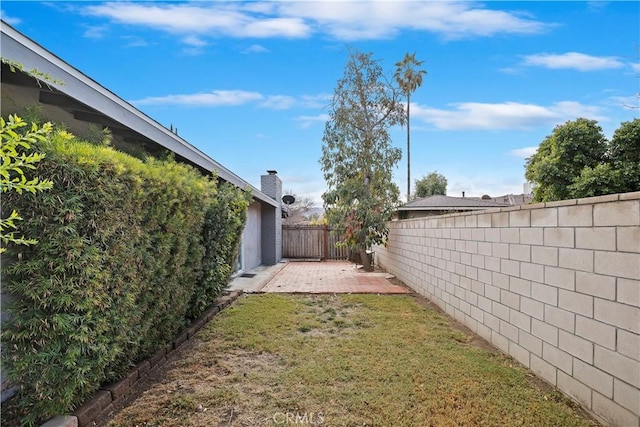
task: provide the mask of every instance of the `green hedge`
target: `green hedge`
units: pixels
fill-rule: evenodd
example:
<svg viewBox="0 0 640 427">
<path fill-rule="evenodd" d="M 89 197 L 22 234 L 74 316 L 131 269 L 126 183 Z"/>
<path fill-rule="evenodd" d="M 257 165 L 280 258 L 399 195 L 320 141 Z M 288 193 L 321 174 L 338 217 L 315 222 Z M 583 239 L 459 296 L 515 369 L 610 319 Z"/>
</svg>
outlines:
<svg viewBox="0 0 640 427">
<path fill-rule="evenodd" d="M 197 281 L 198 289 L 192 296 L 189 308 L 188 316 L 193 319 L 199 317 L 208 307 L 213 299 L 220 294 L 234 270 L 239 249 L 241 243 L 239 238 L 246 223 L 248 200 L 243 194 L 243 190 L 226 183 L 219 186 L 217 194 L 205 213 L 204 223 L 200 241 L 205 250 L 201 274 Z"/>
<path fill-rule="evenodd" d="M 3 324 L 3 367 L 12 382 L 20 387 L 16 400 L 25 424 L 32 424 L 71 410 L 91 395 L 100 385 L 119 379 L 135 363 L 166 345 L 189 321 L 204 311 L 227 284 L 236 258 L 249 200 L 248 193 L 226 184 L 219 185 L 215 177 L 204 177 L 192 167 L 172 161 L 148 160 L 144 162 L 106 146 L 98 146 L 80 141 L 66 131 L 56 130 L 43 142 L 33 144 L 32 149 L 46 155 L 32 174 L 53 181 L 53 189 L 33 194 L 9 193 L 3 196 L 2 211 L 18 210 L 24 219 L 20 224 L 20 232 L 39 240 L 35 246 L 9 246 L 10 265 L 3 269 L 3 286 L 15 299 L 10 308 L 11 320 Z"/>
</svg>

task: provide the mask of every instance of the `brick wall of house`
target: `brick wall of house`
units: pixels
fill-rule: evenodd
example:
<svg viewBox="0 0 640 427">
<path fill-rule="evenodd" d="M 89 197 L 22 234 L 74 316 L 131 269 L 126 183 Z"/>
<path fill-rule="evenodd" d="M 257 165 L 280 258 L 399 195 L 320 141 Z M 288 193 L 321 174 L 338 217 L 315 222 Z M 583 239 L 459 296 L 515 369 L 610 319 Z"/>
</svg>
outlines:
<svg viewBox="0 0 640 427">
<path fill-rule="evenodd" d="M 376 262 L 416 291 L 430 299 L 451 316 L 564 392 L 607 424 L 640 427 L 640 192 L 504 208 L 494 210 L 391 222 L 387 247 L 376 247 Z"/>
</svg>

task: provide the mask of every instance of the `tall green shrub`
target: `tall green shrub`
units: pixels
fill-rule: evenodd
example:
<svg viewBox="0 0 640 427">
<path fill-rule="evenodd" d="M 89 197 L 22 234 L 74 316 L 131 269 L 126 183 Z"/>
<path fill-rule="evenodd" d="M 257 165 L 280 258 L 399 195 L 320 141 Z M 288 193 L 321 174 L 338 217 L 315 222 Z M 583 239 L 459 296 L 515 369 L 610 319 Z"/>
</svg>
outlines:
<svg viewBox="0 0 640 427">
<path fill-rule="evenodd" d="M 206 212 L 201 241 L 205 249 L 203 268 L 190 304 L 189 317 L 196 318 L 202 314 L 214 298 L 218 296 L 226 286 L 234 269 L 240 245 L 240 239 L 247 217 L 247 208 L 251 197 L 249 191 L 244 191 L 227 183 L 223 183 L 218 188 L 217 195 L 209 206 Z"/>
<path fill-rule="evenodd" d="M 33 124 L 29 127 L 21 118 L 11 115 L 6 122 L 4 118 L 0 118 L 0 185 L 2 193 L 13 192 L 20 194 L 27 192 L 33 193 L 51 188 L 52 182 L 37 178 L 26 179 L 25 170 L 35 169 L 35 165 L 43 159 L 43 154 L 31 151 L 31 144 L 36 141 L 45 139 L 52 129 L 51 123 L 46 123 L 42 126 Z M 0 217 L 0 253 L 4 253 L 9 242 L 16 244 L 29 245 L 37 243 L 36 239 L 16 236 L 18 224 L 22 219 L 17 210 L 13 210 L 6 216 Z"/>
<path fill-rule="evenodd" d="M 45 140 L 36 142 L 33 148 L 46 155 L 32 172 L 53 181 L 53 189 L 44 193 L 10 194 L 3 198 L 2 209 L 17 209 L 24 214 L 23 231 L 39 240 L 39 245 L 29 247 L 9 245 L 7 253 L 13 261 L 3 272 L 3 287 L 16 299 L 10 308 L 11 320 L 3 325 L 3 369 L 20 389 L 16 398 L 25 424 L 33 424 L 55 415 L 68 412 L 88 398 L 100 385 L 120 378 L 133 364 L 164 346 L 187 322 L 187 316 L 194 313 L 194 296 L 202 289 L 205 272 L 221 277 L 204 286 L 214 289 L 197 301 L 200 307 L 206 306 L 226 283 L 229 271 L 220 259 L 229 260 L 236 249 L 247 199 L 238 190 L 223 188 L 218 191 L 216 179 L 203 176 L 192 167 L 171 161 L 142 161 L 107 147 L 81 142 L 65 131 L 56 130 Z M 223 243 L 218 251 L 207 250 L 211 239 Z M 217 223 L 215 232 L 206 237 L 204 232 Z"/>
</svg>

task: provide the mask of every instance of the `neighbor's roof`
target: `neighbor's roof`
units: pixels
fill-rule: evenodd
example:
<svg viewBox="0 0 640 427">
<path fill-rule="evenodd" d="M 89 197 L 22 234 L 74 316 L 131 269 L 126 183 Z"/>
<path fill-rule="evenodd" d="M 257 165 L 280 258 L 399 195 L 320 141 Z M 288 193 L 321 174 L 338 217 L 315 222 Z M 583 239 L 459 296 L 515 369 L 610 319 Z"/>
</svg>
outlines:
<svg viewBox="0 0 640 427">
<path fill-rule="evenodd" d="M 38 44 L 13 28 L 4 21 L 1 21 L 1 56 L 21 64 L 26 70 L 35 69 L 50 76 L 56 80 L 64 82 L 64 85 L 51 84 L 55 89 L 96 110 L 101 114 L 140 134 L 207 171 L 216 171 L 218 177 L 238 187 L 250 189 L 253 197 L 274 206 L 279 206 L 279 202 L 266 195 L 201 151 L 95 81 Z"/>
<path fill-rule="evenodd" d="M 478 210 L 511 206 L 507 203 L 501 203 L 490 200 L 484 200 L 479 198 L 467 197 L 453 197 L 441 195 L 434 195 L 428 197 L 417 199 L 400 207 L 399 210 L 409 211 L 442 210 Z"/>
</svg>

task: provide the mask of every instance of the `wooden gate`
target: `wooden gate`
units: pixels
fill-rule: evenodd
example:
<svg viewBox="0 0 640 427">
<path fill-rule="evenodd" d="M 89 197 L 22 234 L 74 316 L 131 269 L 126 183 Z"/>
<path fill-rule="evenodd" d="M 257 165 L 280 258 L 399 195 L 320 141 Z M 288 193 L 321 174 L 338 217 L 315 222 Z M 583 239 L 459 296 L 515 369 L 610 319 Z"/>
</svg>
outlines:
<svg viewBox="0 0 640 427">
<path fill-rule="evenodd" d="M 297 259 L 315 259 L 346 260 L 349 252 L 347 248 L 336 248 L 336 244 L 340 239 L 325 225 L 283 225 L 282 241 L 283 247 L 283 257 Z"/>
</svg>

